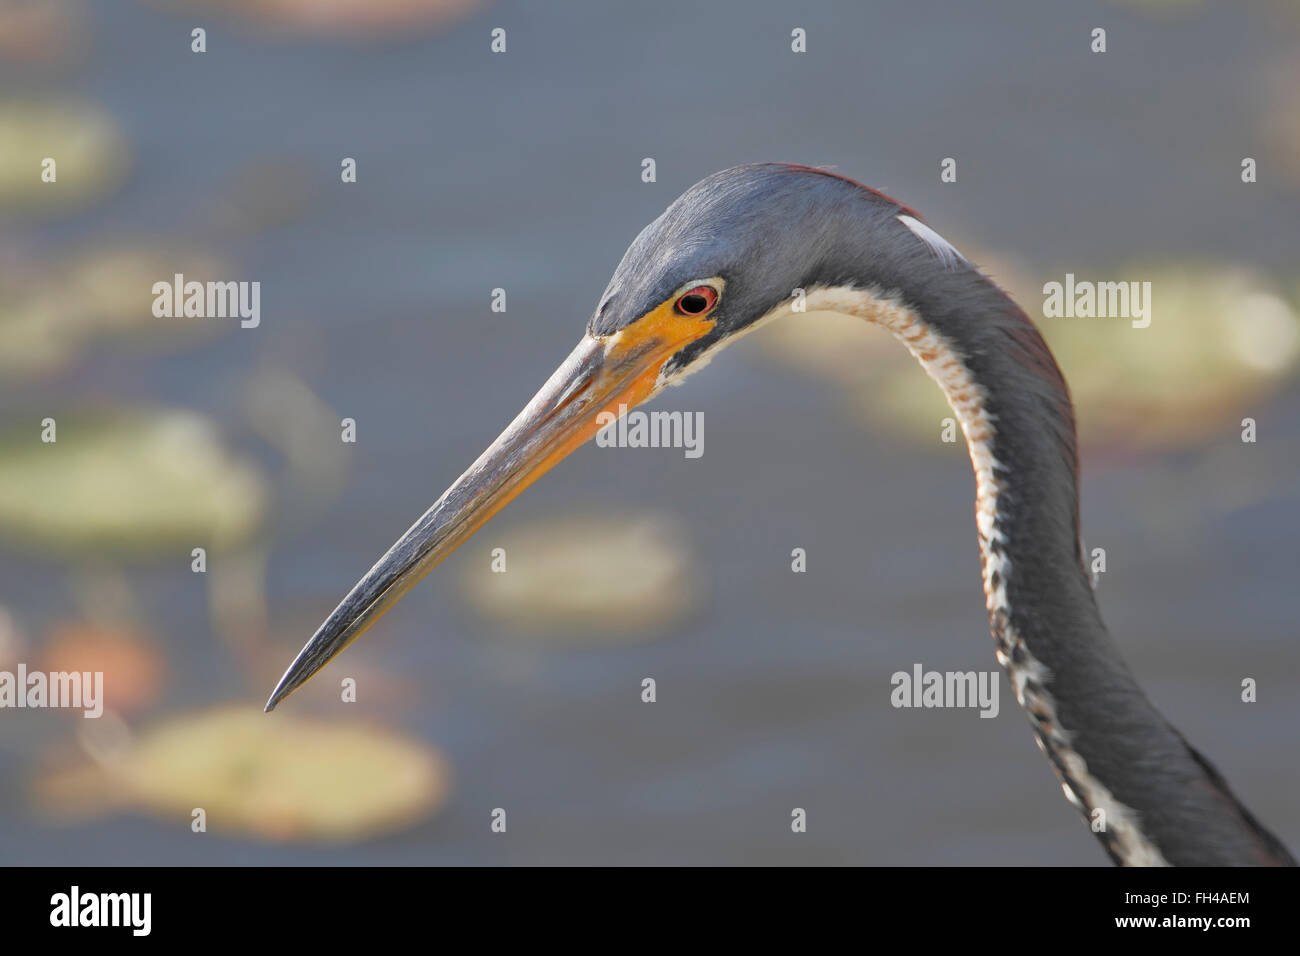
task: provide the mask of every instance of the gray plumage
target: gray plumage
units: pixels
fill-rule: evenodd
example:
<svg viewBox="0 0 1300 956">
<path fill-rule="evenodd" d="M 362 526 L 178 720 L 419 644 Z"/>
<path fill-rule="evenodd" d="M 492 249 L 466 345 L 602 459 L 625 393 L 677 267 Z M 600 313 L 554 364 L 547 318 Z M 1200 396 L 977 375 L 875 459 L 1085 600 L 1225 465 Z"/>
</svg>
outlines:
<svg viewBox="0 0 1300 956">
<path fill-rule="evenodd" d="M 1136 812 L 1140 830 L 1170 863 L 1184 865 L 1295 864 L 1285 847 L 1236 799 L 1221 776 L 1157 711 L 1139 686 L 1102 621 L 1081 555 L 1074 414 L 1065 380 L 1035 326 L 1008 296 L 964 259 L 947 257 L 898 217 L 920 217 L 892 199 L 837 174 L 799 166 L 767 163 L 724 170 L 693 186 L 638 235 L 619 264 L 588 326 L 592 335 L 606 335 L 638 318 L 692 279 L 719 275 L 727 282 L 712 333 L 681 351 L 669 364 L 678 368 L 772 310 L 797 288 L 850 286 L 875 289 L 898 298 L 954 345 L 987 395 L 987 409 L 997 424 L 993 450 L 1003 469 L 998 519 L 1013 572 L 1006 583 L 1012 613 L 1007 624 L 1051 674 L 1045 689 L 1055 701 L 1056 717 L 1088 769 L 1119 801 Z M 1068 785 L 1070 769 L 1046 738 L 1046 751 Z M 1127 862 L 1107 832 L 1096 834 L 1116 862 Z"/>
</svg>

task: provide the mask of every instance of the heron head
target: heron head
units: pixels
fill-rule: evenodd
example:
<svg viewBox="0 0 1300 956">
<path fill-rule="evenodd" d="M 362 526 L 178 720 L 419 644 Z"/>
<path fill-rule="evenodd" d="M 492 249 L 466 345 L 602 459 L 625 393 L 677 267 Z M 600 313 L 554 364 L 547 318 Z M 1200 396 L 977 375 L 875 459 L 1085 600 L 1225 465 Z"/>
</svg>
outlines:
<svg viewBox="0 0 1300 956">
<path fill-rule="evenodd" d="M 862 204 L 880 196 L 845 178 L 824 171 L 785 164 L 760 164 L 730 168 L 704 179 L 681 196 L 635 238 L 618 265 L 587 326 L 588 337 L 603 342 L 611 355 L 646 350 L 663 359 L 655 378 L 657 388 L 671 383 L 706 363 L 717 349 L 789 304 L 801 288 L 828 277 L 829 255 L 839 247 L 835 235 L 847 212 L 860 213 Z"/>
<path fill-rule="evenodd" d="M 813 169 L 775 165 L 737 167 L 711 176 L 690 189 L 641 232 L 624 255 L 587 326 L 587 333 L 510 425 L 353 588 L 298 655 L 271 696 L 268 709 L 319 670 L 419 580 L 525 488 L 614 419 L 705 362 L 710 354 L 764 317 L 779 311 L 801 283 L 817 281 L 843 210 L 870 193 L 854 183 Z"/>
</svg>

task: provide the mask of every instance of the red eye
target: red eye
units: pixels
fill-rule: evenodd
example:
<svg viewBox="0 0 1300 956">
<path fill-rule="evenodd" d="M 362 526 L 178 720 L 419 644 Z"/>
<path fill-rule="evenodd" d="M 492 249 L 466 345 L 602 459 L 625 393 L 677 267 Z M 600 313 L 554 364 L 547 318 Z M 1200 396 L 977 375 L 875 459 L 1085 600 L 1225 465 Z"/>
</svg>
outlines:
<svg viewBox="0 0 1300 956">
<path fill-rule="evenodd" d="M 694 316 L 704 316 L 715 307 L 719 295 L 713 287 L 701 285 L 690 289 L 681 295 L 675 303 L 675 307 L 679 314 Z"/>
</svg>

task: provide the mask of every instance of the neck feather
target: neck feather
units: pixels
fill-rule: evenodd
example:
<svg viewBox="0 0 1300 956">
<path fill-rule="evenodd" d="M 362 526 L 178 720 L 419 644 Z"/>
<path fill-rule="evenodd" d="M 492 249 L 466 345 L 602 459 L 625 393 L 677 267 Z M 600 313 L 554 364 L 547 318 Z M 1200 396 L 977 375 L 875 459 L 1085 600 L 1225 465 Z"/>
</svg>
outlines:
<svg viewBox="0 0 1300 956">
<path fill-rule="evenodd" d="M 1066 384 L 1040 333 L 1008 296 L 966 263 L 936 256 L 928 268 L 906 270 L 921 281 L 883 285 L 873 277 L 810 287 L 806 308 L 856 315 L 884 327 L 898 337 L 942 389 L 963 429 L 976 478 L 976 521 L 986 601 L 997 656 L 1063 789 L 1115 862 L 1128 865 L 1212 865 L 1292 862 L 1287 852 L 1234 797 L 1218 772 L 1194 751 L 1151 704 L 1124 663 L 1099 614 L 1083 559 L 1079 524 L 1074 416 Z"/>
</svg>

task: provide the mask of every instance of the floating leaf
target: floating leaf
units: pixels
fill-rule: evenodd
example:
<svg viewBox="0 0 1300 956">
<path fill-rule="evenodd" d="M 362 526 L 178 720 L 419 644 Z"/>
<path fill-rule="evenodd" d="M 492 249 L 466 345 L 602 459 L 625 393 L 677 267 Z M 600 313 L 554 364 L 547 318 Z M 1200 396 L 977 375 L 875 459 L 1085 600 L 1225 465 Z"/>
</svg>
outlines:
<svg viewBox="0 0 1300 956">
<path fill-rule="evenodd" d="M 505 552 L 505 573 L 493 572 L 490 558 L 476 562 L 464 577 L 467 596 L 481 614 L 514 630 L 586 640 L 652 634 L 681 621 L 695 608 L 701 595 L 699 576 L 692 563 L 684 532 L 676 522 L 660 515 L 637 518 L 588 516 L 563 520 L 550 520 L 507 532 L 498 539 Z"/>
<path fill-rule="evenodd" d="M 16 378 L 28 379 L 49 373 L 67 364 L 75 354 L 75 345 L 80 339 L 68 320 L 68 313 L 48 297 L 27 299 L 7 298 L 0 301 L 0 372 L 8 383 Z"/>
<path fill-rule="evenodd" d="M 253 463 L 235 457 L 224 448 L 214 423 L 198 414 L 172 410 L 139 410 L 97 415 L 55 414 L 57 442 L 42 443 L 38 419 L 0 437 L 0 532 L 52 550 L 81 552 L 108 549 L 142 554 L 171 549 L 187 557 L 193 547 L 221 549 L 239 542 L 254 531 L 265 512 L 267 493 L 264 479 Z"/>
<path fill-rule="evenodd" d="M 171 280 L 178 272 L 195 281 L 221 278 L 227 272 L 217 260 L 197 252 L 117 242 L 82 254 L 21 282 L 16 275 L 0 275 L 0 374 L 5 380 L 33 378 L 62 369 L 96 339 L 106 337 L 172 344 L 195 340 L 237 327 L 237 319 L 158 318 L 152 314 L 153 283 Z"/>
<path fill-rule="evenodd" d="M 378 726 L 327 722 L 280 713 L 269 715 L 252 706 L 229 706 L 175 717 L 137 739 L 119 756 L 93 768 L 81 767 L 45 775 L 36 781 L 33 794 L 47 812 L 72 819 L 112 803 L 140 808 L 188 827 L 195 808 L 203 808 L 210 829 L 244 834 L 268 841 L 350 842 L 405 828 L 435 813 L 450 791 L 450 768 L 433 749 Z"/>
<path fill-rule="evenodd" d="M 1238 422 L 1241 412 L 1275 389 L 1300 359 L 1300 324 L 1292 307 L 1261 277 L 1238 267 L 1137 266 L 1110 271 L 1116 279 L 1151 282 L 1151 322 L 1148 328 L 1134 328 L 1129 318 L 1043 318 L 1042 282 L 1027 282 L 1017 270 L 992 270 L 1043 333 L 1071 387 L 1083 441 L 1153 447 L 1183 444 Z M 764 350 L 849 390 L 855 408 L 867 419 L 915 439 L 932 442 L 939 435 L 941 421 L 952 413 L 935 384 L 903 356 L 882 353 L 890 338 L 857 318 L 810 314 L 780 321 L 758 335 Z"/>
<path fill-rule="evenodd" d="M 1300 358 L 1300 324 L 1289 304 L 1262 278 L 1244 269 L 1183 266 L 1151 267 L 1133 266 L 1116 272 L 1117 278 L 1151 281 L 1151 325 L 1137 329 L 1125 318 L 1039 319 L 1039 324 L 1071 384 L 1085 437 L 1153 448 L 1191 443 L 1208 434 L 1237 428 L 1243 409 L 1254 406 L 1280 383 Z"/>
<path fill-rule="evenodd" d="M 56 100 L 33 102 L 12 100 L 0 102 L 0 175 L 0 210 L 42 214 L 82 207 L 113 192 L 124 179 L 130 161 L 127 141 L 110 116 L 98 108 L 72 101 Z M 42 182 L 43 160 L 55 160 L 55 182 Z"/>
</svg>

